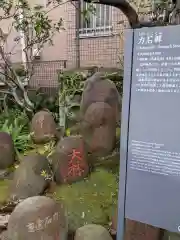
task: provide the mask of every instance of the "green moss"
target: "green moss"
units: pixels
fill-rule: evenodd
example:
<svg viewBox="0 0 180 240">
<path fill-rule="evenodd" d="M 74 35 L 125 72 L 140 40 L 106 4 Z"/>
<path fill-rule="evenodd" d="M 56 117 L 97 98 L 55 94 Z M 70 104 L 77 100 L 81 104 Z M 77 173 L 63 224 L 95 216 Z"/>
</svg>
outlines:
<svg viewBox="0 0 180 240">
<path fill-rule="evenodd" d="M 8 198 L 9 188 L 9 180 L 0 180 L 0 204 L 4 202 L 6 202 L 4 201 Z"/>
<path fill-rule="evenodd" d="M 20 156 L 22 157 L 30 154 L 37 153 L 48 156 L 54 151 L 55 147 L 55 142 L 52 141 L 46 144 L 38 144 L 40 145 L 35 144 L 33 145 L 31 150 L 26 151 Z"/>
<path fill-rule="evenodd" d="M 65 185 L 56 187 L 54 197 L 57 200 L 62 200 L 67 208 L 69 224 L 70 229 L 74 230 L 81 226 L 85 224 L 93 223 L 97 224 L 101 224 L 107 227 L 110 221 L 112 214 L 113 210 L 116 206 L 117 202 L 118 188 L 118 183 L 117 176 L 103 169 L 97 169 L 96 172 L 92 173 L 89 178 L 83 181 L 75 183 L 71 185 Z"/>
<path fill-rule="evenodd" d="M 119 141 L 120 137 L 121 131 L 120 127 L 117 127 L 116 130 L 116 139 L 118 139 Z"/>
</svg>

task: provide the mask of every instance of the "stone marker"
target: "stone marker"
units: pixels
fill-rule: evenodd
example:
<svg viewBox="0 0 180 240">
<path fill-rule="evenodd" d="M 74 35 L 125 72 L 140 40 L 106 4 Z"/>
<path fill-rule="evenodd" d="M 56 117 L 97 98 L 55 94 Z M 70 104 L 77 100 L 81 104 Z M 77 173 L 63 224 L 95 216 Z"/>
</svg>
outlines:
<svg viewBox="0 0 180 240">
<path fill-rule="evenodd" d="M 82 179 L 87 176 L 88 172 L 89 172 L 89 168 L 87 160 L 87 153 L 86 151 L 84 142 L 81 136 L 69 136 L 71 137 L 66 137 L 59 142 L 56 148 L 55 152 L 52 156 L 52 160 L 53 170 L 55 177 L 55 181 L 58 183 L 71 183 L 78 180 Z"/>
<path fill-rule="evenodd" d="M 34 142 L 35 143 L 37 144 L 46 143 L 57 138 L 58 136 L 58 134 L 56 124 L 52 115 L 49 111 L 40 111 L 35 114 L 32 120 L 31 127 L 31 132 L 33 133 L 32 138 Z"/>
<path fill-rule="evenodd" d="M 159 240 L 162 238 L 160 238 L 162 234 L 162 230 L 146 224 L 126 219 L 126 223 L 125 238 L 123 239 L 128 240 Z M 113 232 L 117 232 L 117 214 L 115 214 L 112 219 L 112 224 L 111 229 L 112 227 Z"/>
<path fill-rule="evenodd" d="M 0 169 L 5 169 L 9 167 L 14 163 L 15 159 L 15 153 L 14 144 L 12 138 L 8 133 L 4 132 L 0 132 Z"/>
<path fill-rule="evenodd" d="M 95 102 L 97 103 L 92 103 L 88 108 L 83 118 L 82 127 L 82 131 L 83 137 L 87 146 L 88 151 L 97 156 L 105 156 L 108 154 L 112 151 L 115 144 L 116 136 L 116 126 L 115 115 L 113 109 L 109 104 L 102 102 Z"/>
<path fill-rule="evenodd" d="M 15 170 L 14 175 L 11 186 L 10 187 L 10 199 L 16 200 L 17 199 L 24 199 L 28 197 L 35 196 L 43 193 L 45 189 L 48 185 L 48 181 L 46 177 L 50 176 L 51 172 L 46 157 L 39 154 L 33 154 L 26 156 L 22 159 L 20 164 L 19 167 Z M 44 172 L 46 176 L 43 175 Z"/>
<path fill-rule="evenodd" d="M 37 196 L 31 197 L 26 199 L 17 205 L 10 217 L 8 224 L 8 239 L 11 240 L 67 240 L 67 223 L 65 213 L 63 206 L 60 202 L 56 203 L 53 199 L 43 196 Z"/>
<path fill-rule="evenodd" d="M 121 101 L 120 96 L 117 89 L 115 84 L 110 80 L 106 79 L 101 79 L 101 76 L 105 75 L 104 74 L 100 73 L 95 73 L 92 77 L 88 78 L 85 82 L 85 86 L 83 91 L 81 105 L 81 109 L 82 115 L 84 115 L 89 106 L 93 103 L 99 102 L 103 102 L 109 104 L 113 109 L 115 116 L 116 121 L 119 122 L 120 117 Z"/>
<path fill-rule="evenodd" d="M 109 233 L 103 226 L 99 225 L 92 224 L 88 224 L 76 230 L 75 236 L 75 240 L 112 240 L 112 238 Z"/>
<path fill-rule="evenodd" d="M 125 240 L 159 240 L 161 235 L 161 230 L 158 228 L 142 223 L 134 221 L 127 219 L 126 221 L 126 225 Z"/>
</svg>

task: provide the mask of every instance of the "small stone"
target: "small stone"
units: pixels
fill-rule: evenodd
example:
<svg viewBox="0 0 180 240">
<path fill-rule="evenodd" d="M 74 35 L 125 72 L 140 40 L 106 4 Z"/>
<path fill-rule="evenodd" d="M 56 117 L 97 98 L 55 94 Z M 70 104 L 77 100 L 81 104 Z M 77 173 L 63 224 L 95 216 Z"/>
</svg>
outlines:
<svg viewBox="0 0 180 240">
<path fill-rule="evenodd" d="M 41 239 L 46 240 L 56 240 L 60 239 L 63 240 L 67 240 L 67 222 L 63 205 L 59 202 L 56 202 L 52 199 L 48 197 L 42 196 L 31 197 L 26 199 L 17 205 L 10 217 L 8 224 L 8 240 L 39 240 Z"/>
<path fill-rule="evenodd" d="M 48 177 L 51 173 L 47 158 L 46 157 L 39 154 L 32 154 L 27 156 L 26 156 L 22 159 L 20 164 L 18 168 L 15 170 L 11 186 L 10 187 L 10 199 L 13 200 L 24 199 L 28 197 L 30 197 L 42 194 L 48 185 L 49 181 Z"/>
<path fill-rule="evenodd" d="M 52 156 L 52 160 L 53 172 L 55 176 L 55 181 L 58 183 L 71 183 L 82 179 L 87 176 L 89 172 L 89 168 L 87 160 L 87 153 L 86 151 L 84 142 L 81 136 L 69 136 L 71 137 L 66 137 L 59 142 L 56 148 L 55 152 Z"/>
<path fill-rule="evenodd" d="M 76 230 L 75 236 L 75 240 L 112 240 L 112 238 L 109 233 L 105 228 L 100 225 L 92 224 L 88 224 L 90 225 L 86 225 Z"/>
<path fill-rule="evenodd" d="M 4 132 L 0 132 L 0 163 L 0 169 L 5 169 L 9 167 L 14 163 L 15 159 L 15 151 L 14 144 L 12 138 L 8 133 Z"/>
<path fill-rule="evenodd" d="M 52 114 L 48 111 L 40 111 L 35 114 L 32 120 L 31 126 L 32 138 L 34 142 L 34 143 L 39 144 L 46 143 L 48 142 L 56 139 L 58 135 L 57 127 Z"/>
</svg>

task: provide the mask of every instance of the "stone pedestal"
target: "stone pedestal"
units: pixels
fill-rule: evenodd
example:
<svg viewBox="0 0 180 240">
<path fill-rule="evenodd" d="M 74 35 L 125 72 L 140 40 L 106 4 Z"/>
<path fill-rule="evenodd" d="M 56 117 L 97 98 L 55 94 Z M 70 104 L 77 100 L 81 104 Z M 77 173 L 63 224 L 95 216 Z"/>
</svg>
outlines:
<svg viewBox="0 0 180 240">
<path fill-rule="evenodd" d="M 132 220 L 126 219 L 126 224 L 125 235 L 124 240 L 162 240 L 162 236 L 163 230 L 154 227 L 143 223 L 137 222 Z M 115 232 L 117 231 L 117 213 L 113 216 L 112 221 L 112 225 L 111 227 L 114 233 Z"/>
</svg>

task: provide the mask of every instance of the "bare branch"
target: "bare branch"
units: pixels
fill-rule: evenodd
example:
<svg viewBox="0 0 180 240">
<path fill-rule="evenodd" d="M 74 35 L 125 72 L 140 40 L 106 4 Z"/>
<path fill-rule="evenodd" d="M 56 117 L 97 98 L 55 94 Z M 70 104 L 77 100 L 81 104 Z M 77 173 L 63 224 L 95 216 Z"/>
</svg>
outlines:
<svg viewBox="0 0 180 240">
<path fill-rule="evenodd" d="M 67 0 L 67 1 L 59 3 L 47 11 L 46 14 L 47 14 L 60 6 L 61 6 L 68 3 L 69 2 L 71 2 L 71 0 Z"/>
</svg>

